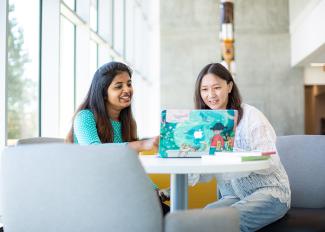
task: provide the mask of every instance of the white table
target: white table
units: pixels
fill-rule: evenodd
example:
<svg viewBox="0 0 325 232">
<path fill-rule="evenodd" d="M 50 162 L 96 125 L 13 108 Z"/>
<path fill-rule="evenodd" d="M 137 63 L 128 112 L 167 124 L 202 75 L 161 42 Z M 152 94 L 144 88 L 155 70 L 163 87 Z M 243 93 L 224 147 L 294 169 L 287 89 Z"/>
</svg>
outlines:
<svg viewBox="0 0 325 232">
<path fill-rule="evenodd" d="M 256 161 L 248 161 L 237 163 L 212 163 L 204 162 L 199 158 L 160 158 L 155 155 L 140 155 L 140 160 L 146 172 L 152 174 L 171 174 L 171 211 L 187 209 L 188 205 L 188 185 L 187 174 L 191 173 L 206 174 L 210 174 L 231 173 L 248 172 L 266 169 L 270 166 L 270 160 Z"/>
</svg>

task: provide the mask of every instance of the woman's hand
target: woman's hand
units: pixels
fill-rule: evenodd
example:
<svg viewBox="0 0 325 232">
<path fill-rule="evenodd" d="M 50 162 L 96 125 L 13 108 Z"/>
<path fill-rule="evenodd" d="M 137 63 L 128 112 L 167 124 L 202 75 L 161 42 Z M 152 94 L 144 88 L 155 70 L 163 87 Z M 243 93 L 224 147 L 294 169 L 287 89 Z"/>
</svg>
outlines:
<svg viewBox="0 0 325 232">
<path fill-rule="evenodd" d="M 142 142 L 142 148 L 141 146 L 142 150 L 140 151 L 145 151 L 152 150 L 157 151 L 158 149 L 159 140 L 159 136 L 155 136 L 155 137 L 149 139 L 141 140 Z"/>
<path fill-rule="evenodd" d="M 159 142 L 159 136 L 155 136 L 155 137 L 148 139 L 141 140 L 137 141 L 129 142 L 128 145 L 131 148 L 137 151 L 137 152 L 146 151 L 152 150 L 157 151 Z"/>
<path fill-rule="evenodd" d="M 170 188 L 167 188 L 163 189 L 158 189 L 156 190 L 158 195 L 162 202 L 169 201 L 170 199 Z"/>
</svg>

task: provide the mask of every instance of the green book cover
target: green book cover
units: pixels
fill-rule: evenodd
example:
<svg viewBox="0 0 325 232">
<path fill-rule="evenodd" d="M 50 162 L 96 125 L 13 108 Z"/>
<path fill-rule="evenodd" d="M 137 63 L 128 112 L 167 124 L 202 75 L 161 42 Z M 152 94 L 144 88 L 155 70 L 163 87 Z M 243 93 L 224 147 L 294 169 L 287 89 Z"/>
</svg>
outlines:
<svg viewBox="0 0 325 232">
<path fill-rule="evenodd" d="M 253 161 L 266 160 L 270 158 L 270 156 L 242 156 L 241 159 L 243 161 Z"/>
</svg>

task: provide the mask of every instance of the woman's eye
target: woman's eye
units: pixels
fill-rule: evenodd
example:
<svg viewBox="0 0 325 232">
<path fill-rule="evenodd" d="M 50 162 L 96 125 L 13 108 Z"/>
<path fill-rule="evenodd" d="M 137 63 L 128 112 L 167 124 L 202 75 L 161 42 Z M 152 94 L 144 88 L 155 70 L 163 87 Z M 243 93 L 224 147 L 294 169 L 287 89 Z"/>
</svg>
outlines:
<svg viewBox="0 0 325 232">
<path fill-rule="evenodd" d="M 201 91 L 207 91 L 207 89 L 201 89 Z"/>
<path fill-rule="evenodd" d="M 127 85 L 128 87 L 132 87 L 132 83 L 128 83 Z"/>
<path fill-rule="evenodd" d="M 115 86 L 115 89 L 121 89 L 122 87 L 122 85 L 117 85 L 119 86 Z"/>
</svg>

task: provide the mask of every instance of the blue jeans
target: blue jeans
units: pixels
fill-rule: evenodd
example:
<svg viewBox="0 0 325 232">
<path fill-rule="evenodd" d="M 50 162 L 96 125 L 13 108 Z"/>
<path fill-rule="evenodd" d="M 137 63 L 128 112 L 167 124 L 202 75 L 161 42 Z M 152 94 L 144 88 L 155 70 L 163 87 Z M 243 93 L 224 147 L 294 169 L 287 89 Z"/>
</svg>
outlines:
<svg viewBox="0 0 325 232">
<path fill-rule="evenodd" d="M 240 218 L 240 232 L 250 232 L 255 231 L 281 218 L 285 215 L 288 210 L 287 204 L 281 202 L 276 198 L 272 197 L 272 196 L 257 192 L 255 192 L 241 200 L 238 198 L 222 198 L 217 201 L 207 205 L 206 208 L 211 208 L 226 207 L 228 206 L 236 208 L 239 212 Z"/>
</svg>

